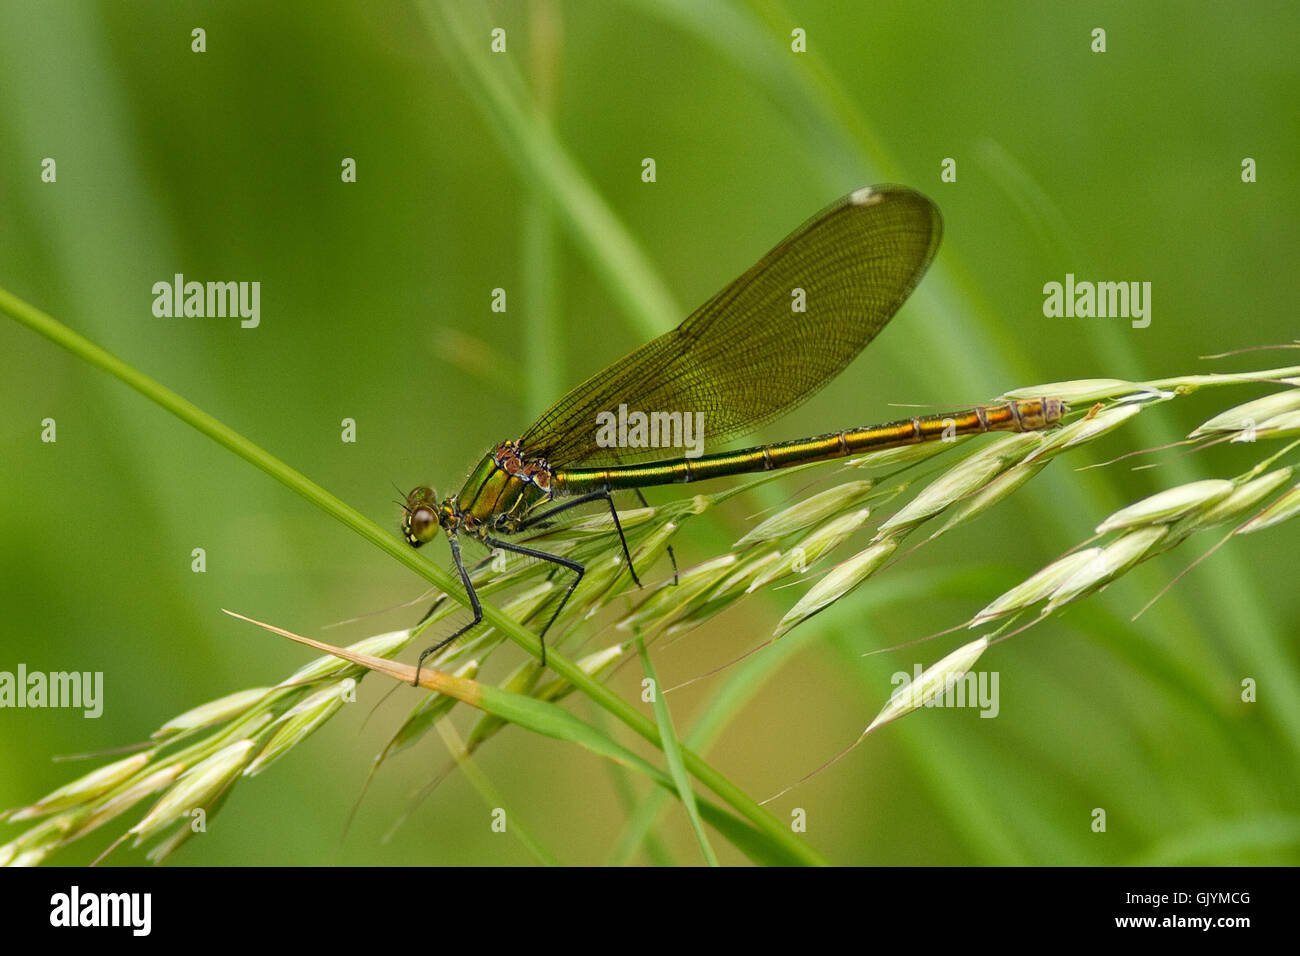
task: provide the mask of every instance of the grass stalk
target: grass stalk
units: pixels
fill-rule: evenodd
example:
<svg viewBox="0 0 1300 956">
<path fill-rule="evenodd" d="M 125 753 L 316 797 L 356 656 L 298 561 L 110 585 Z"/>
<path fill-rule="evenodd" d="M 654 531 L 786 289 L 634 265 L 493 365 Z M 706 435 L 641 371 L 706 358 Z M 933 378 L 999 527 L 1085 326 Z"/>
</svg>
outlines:
<svg viewBox="0 0 1300 956">
<path fill-rule="evenodd" d="M 350 506 L 172 390 L 154 380 L 0 286 L 0 311 L 86 362 L 101 369 L 276 480 L 465 606 L 468 600 L 451 576 Z M 811 865 L 824 864 L 821 856 L 762 808 L 742 790 L 693 752 L 684 749 L 681 756 L 687 769 L 744 818 L 787 851 L 790 857 Z M 664 747 L 656 724 L 583 671 L 561 653 L 553 649 L 547 651 L 550 668 L 626 726 L 658 748 Z M 484 622 L 506 636 L 535 657 L 540 657 L 540 641 L 488 601 L 483 602 Z"/>
</svg>

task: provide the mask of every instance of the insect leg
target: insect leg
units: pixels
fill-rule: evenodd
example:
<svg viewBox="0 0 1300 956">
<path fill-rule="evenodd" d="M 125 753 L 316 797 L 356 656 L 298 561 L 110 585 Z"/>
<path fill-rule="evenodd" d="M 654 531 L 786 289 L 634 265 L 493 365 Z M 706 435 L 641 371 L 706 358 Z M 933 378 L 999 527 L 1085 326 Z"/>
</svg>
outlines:
<svg viewBox="0 0 1300 956">
<path fill-rule="evenodd" d="M 673 582 L 675 586 L 679 583 L 678 568 L 673 549 L 671 545 L 668 545 L 666 550 L 673 570 Z M 642 506 L 647 508 L 651 507 L 640 488 L 634 488 L 633 490 Z"/>
<path fill-rule="evenodd" d="M 585 494 L 564 502 L 540 514 L 528 518 L 516 529 L 516 533 L 535 526 L 566 510 L 598 500 L 603 500 L 607 502 L 632 578 L 639 588 L 643 586 L 635 570 L 612 496 L 607 488 Z M 563 562 L 554 556 L 544 556 L 548 560 Z M 510 549 L 519 551 L 518 546 Z"/>
<path fill-rule="evenodd" d="M 578 563 L 567 558 L 519 545 L 513 544 L 491 537 L 484 537 L 484 542 L 489 545 L 559 565 L 575 572 L 575 576 L 556 609 L 538 635 L 541 646 L 541 663 L 545 667 L 546 659 L 546 647 L 544 638 L 547 631 L 559 615 L 584 575 L 585 567 Z"/>
<path fill-rule="evenodd" d="M 415 625 L 417 627 L 429 619 L 441 603 L 442 599 L 446 595 L 440 595 Z M 481 559 L 469 569 L 471 575 L 487 565 L 493 560 L 493 555 L 489 555 Z"/>
<path fill-rule="evenodd" d="M 419 673 L 424 660 L 428 657 L 470 630 L 482 621 L 483 615 L 480 602 L 464 564 L 456 535 L 449 534 L 449 543 L 453 558 L 468 596 L 473 614 L 473 620 L 447 637 L 428 647 L 421 653 L 417 662 L 416 673 L 412 686 L 419 686 Z"/>
</svg>

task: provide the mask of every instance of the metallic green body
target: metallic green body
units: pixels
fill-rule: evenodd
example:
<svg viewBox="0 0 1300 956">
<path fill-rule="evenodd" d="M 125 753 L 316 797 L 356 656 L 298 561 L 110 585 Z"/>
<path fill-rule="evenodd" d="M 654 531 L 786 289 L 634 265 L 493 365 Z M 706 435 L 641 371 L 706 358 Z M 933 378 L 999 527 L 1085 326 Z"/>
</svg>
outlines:
<svg viewBox="0 0 1300 956">
<path fill-rule="evenodd" d="M 470 532 L 484 533 L 492 530 L 509 531 L 533 508 L 540 503 L 549 500 L 549 494 L 536 484 L 518 473 L 511 473 L 502 468 L 495 451 L 484 456 L 467 479 L 460 492 L 446 503 L 456 512 L 460 529 Z"/>
</svg>

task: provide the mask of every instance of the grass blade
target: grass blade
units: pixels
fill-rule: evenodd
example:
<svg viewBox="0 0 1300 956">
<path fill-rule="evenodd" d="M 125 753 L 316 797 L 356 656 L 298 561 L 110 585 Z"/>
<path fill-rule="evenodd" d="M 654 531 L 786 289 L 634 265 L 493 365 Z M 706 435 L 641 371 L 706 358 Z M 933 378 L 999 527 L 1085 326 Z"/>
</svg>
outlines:
<svg viewBox="0 0 1300 956">
<path fill-rule="evenodd" d="M 503 689 L 425 667 L 420 670 L 419 686 L 454 698 L 509 722 L 543 735 L 578 745 L 621 766 L 642 773 L 675 795 L 678 790 L 671 777 L 619 744 L 607 735 L 555 704 L 510 692 Z M 788 840 L 775 839 L 768 828 L 760 829 L 707 801 L 698 802 L 699 813 L 740 849 L 757 862 L 785 865 L 805 865 L 821 861 L 812 851 L 791 852 Z M 231 615 L 297 642 L 386 675 L 402 683 L 411 684 L 417 675 L 415 667 L 337 647 L 228 611 Z"/>
<path fill-rule="evenodd" d="M 638 636 L 636 642 L 646 676 L 652 683 L 653 689 L 652 702 L 664 746 L 663 748 L 668 768 L 679 796 L 685 808 L 703 855 L 710 866 L 718 866 L 718 860 L 709 843 L 699 816 L 695 796 L 681 758 L 681 746 L 674 728 L 666 699 L 643 640 Z"/>
<path fill-rule="evenodd" d="M 105 371 L 222 446 L 257 467 L 465 606 L 467 599 L 452 576 L 350 506 L 172 390 L 162 385 L 40 310 L 0 287 L 0 311 L 85 361 Z M 783 846 L 785 854 L 807 865 L 822 865 L 824 860 L 749 796 L 688 749 L 682 755 L 688 770 L 771 840 Z M 661 745 L 656 725 L 558 651 L 549 651 L 547 660 L 551 669 L 624 724 L 657 747 Z M 484 621 L 535 656 L 540 656 L 539 639 L 486 600 L 482 605 Z"/>
</svg>

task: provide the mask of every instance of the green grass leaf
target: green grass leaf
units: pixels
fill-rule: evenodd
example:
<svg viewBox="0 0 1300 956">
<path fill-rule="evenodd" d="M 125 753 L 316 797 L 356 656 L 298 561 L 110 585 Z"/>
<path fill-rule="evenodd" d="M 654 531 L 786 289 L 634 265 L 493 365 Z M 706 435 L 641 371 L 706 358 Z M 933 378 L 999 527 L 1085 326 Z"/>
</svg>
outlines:
<svg viewBox="0 0 1300 956">
<path fill-rule="evenodd" d="M 718 861 L 704 831 L 699 815 L 695 796 L 681 758 L 681 746 L 675 731 L 664 694 L 643 640 L 639 636 L 636 642 L 646 676 L 653 684 L 653 706 L 660 732 L 667 764 L 678 794 L 685 808 L 703 855 L 710 866 L 718 866 Z"/>
</svg>

